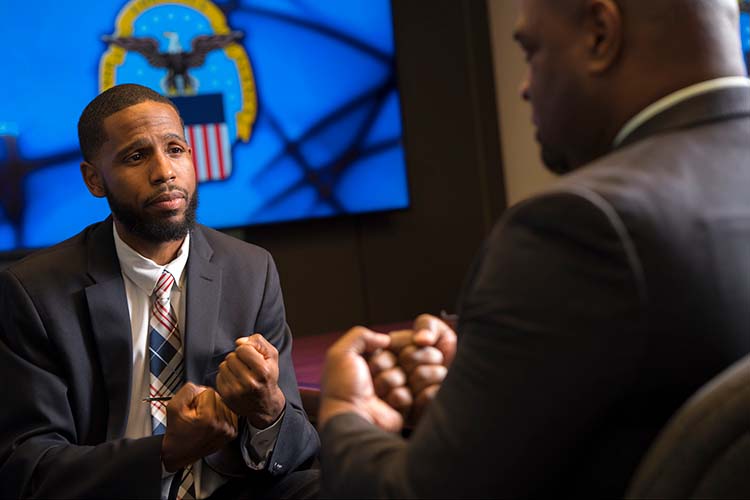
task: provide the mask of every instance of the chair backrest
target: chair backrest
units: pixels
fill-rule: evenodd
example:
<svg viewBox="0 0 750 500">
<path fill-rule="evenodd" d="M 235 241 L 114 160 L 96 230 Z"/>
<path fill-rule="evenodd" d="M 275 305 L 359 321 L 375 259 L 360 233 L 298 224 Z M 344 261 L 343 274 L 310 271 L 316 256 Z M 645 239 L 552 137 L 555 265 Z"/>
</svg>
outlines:
<svg viewBox="0 0 750 500">
<path fill-rule="evenodd" d="M 750 356 L 746 356 L 715 377 L 694 394 L 672 418 L 662 431 L 642 461 L 626 494 L 627 498 L 750 498 Z"/>
</svg>

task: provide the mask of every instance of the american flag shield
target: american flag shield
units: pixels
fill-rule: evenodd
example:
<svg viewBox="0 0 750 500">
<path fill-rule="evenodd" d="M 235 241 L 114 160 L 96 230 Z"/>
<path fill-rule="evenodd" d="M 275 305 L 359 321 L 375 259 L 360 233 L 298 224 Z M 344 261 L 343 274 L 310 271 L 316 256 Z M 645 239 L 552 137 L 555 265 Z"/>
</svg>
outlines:
<svg viewBox="0 0 750 500">
<path fill-rule="evenodd" d="M 197 182 L 223 180 L 229 177 L 232 170 L 231 147 L 227 125 L 225 120 L 222 94 L 204 94 L 195 96 L 183 96 L 171 98 L 179 110 L 184 122 L 186 138 L 193 150 L 193 159 Z"/>
</svg>

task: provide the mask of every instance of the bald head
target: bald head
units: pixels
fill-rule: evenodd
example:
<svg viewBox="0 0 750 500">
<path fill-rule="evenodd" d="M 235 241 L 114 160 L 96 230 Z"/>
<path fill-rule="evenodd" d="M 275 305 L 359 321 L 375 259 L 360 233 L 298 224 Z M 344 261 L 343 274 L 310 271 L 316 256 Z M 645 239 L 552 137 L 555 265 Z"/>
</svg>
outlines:
<svg viewBox="0 0 750 500">
<path fill-rule="evenodd" d="M 693 84 L 715 78 L 745 75 L 738 26 L 738 0 L 522 0 L 515 36 L 528 56 L 529 72 L 521 87 L 524 98 L 531 102 L 545 163 L 553 170 L 563 172 L 584 164 L 610 151 L 615 135 L 628 119 L 653 102 L 675 91 Z"/>
<path fill-rule="evenodd" d="M 738 28 L 739 7 L 737 0 L 616 0 L 622 13 L 624 29 L 624 56 L 638 59 L 643 70 L 661 68 L 659 72 L 650 76 L 666 80 L 673 86 L 682 86 L 716 77 L 742 75 L 744 71 Z"/>
<path fill-rule="evenodd" d="M 621 18 L 623 55 L 633 57 L 644 63 L 663 69 L 667 65 L 677 68 L 683 74 L 690 70 L 696 78 L 705 79 L 717 76 L 742 75 L 745 69 L 739 56 L 741 49 L 738 31 L 739 6 L 737 0 L 604 0 L 600 1 L 582 0 L 543 0 L 549 9 L 563 15 L 566 19 L 584 29 L 593 22 L 592 16 L 598 9 L 597 4 L 611 4 Z M 649 77 L 670 76 L 652 73 Z"/>
</svg>

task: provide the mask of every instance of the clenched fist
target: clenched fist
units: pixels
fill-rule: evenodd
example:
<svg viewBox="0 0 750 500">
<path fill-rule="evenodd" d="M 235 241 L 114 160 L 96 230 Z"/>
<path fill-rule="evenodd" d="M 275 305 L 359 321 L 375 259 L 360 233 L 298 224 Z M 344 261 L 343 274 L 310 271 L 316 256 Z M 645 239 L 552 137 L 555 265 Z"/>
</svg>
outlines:
<svg viewBox="0 0 750 500">
<path fill-rule="evenodd" d="M 181 387 L 167 406 L 167 425 L 162 444 L 162 458 L 166 471 L 173 472 L 219 450 L 237 436 L 237 416 L 224 404 L 220 395 L 210 388 L 196 385 L 188 382 Z"/>
<path fill-rule="evenodd" d="M 285 397 L 278 385 L 279 368 L 278 363 L 278 351 L 260 333 L 237 339 L 235 351 L 229 354 L 220 365 L 216 381 L 217 389 L 227 406 L 239 415 L 246 417 L 253 427 L 263 429 L 274 423 L 281 414 L 285 406 Z"/>
</svg>

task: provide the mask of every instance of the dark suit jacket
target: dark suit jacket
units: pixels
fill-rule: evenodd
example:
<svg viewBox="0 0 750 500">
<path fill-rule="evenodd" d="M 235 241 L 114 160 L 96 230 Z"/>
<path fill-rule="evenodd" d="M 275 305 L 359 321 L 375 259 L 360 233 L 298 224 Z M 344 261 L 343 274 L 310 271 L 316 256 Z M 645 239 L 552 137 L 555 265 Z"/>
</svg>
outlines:
<svg viewBox="0 0 750 500">
<path fill-rule="evenodd" d="M 0 398 L 4 408 L 0 414 L 0 497 L 36 496 L 45 497 L 159 497 L 161 493 L 161 436 L 123 440 L 128 412 L 132 365 L 132 342 L 125 290 L 113 241 L 112 224 L 110 219 L 92 226 L 63 243 L 36 253 L 0 273 Z M 303 411 L 291 358 L 291 335 L 287 325 L 279 280 L 272 258 L 266 251 L 202 226 L 193 229 L 186 271 L 188 283 L 186 303 L 185 356 L 186 380 L 213 387 L 218 365 L 234 347 L 234 339 L 259 331 L 279 350 L 279 384 L 287 399 L 285 414 L 266 475 L 282 475 L 298 467 L 318 451 L 318 437 Z M 228 474 L 254 474 L 243 466 L 236 441 L 232 453 L 214 456 L 213 466 Z"/>
<path fill-rule="evenodd" d="M 685 399 L 712 376 L 750 350 L 750 88 L 717 91 L 692 98 L 645 123 L 619 149 L 565 177 L 550 190 L 510 208 L 495 227 L 471 271 L 461 300 L 458 354 L 439 394 L 409 442 L 381 432 L 350 413 L 331 420 L 322 431 L 323 492 L 342 496 L 505 497 L 571 494 L 623 495 L 629 477 L 657 431 Z"/>
</svg>

